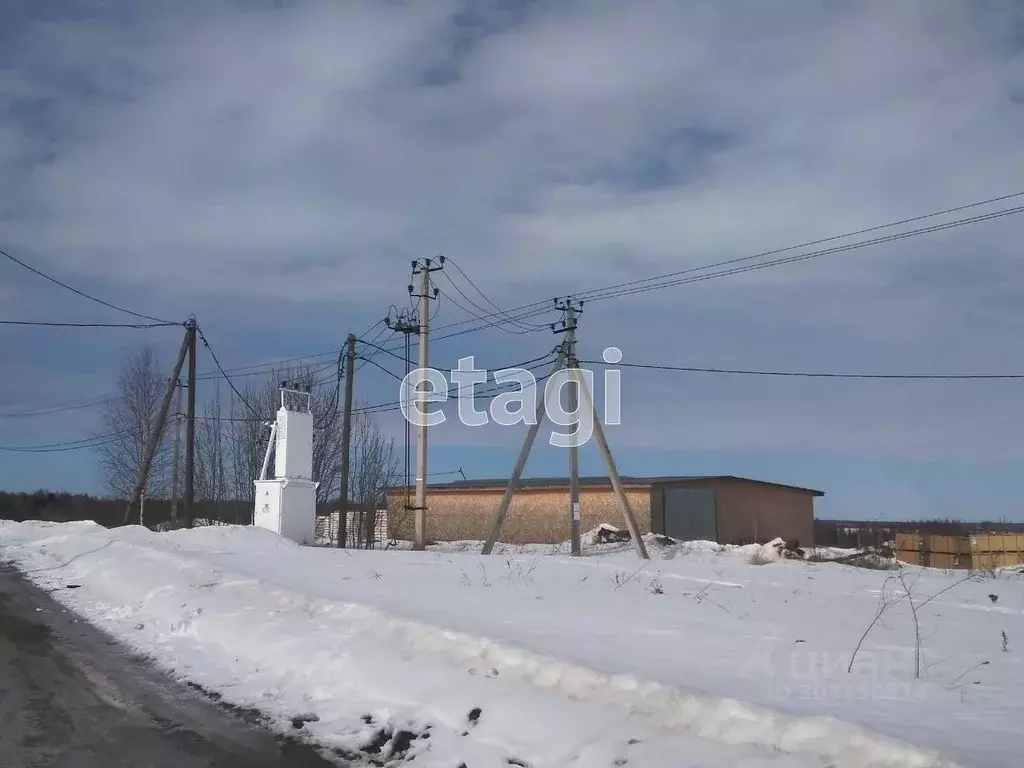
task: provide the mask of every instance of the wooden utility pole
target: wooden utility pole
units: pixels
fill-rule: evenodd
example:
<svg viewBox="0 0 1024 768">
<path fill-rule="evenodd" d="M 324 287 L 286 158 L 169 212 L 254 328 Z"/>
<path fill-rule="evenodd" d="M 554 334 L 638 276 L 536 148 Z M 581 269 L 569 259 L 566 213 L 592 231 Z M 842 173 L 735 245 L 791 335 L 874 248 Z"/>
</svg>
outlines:
<svg viewBox="0 0 1024 768">
<path fill-rule="evenodd" d="M 139 503 L 144 488 L 148 480 L 148 474 L 162 433 L 173 395 L 189 345 L 190 338 L 187 323 L 186 330 L 178 356 L 153 429 L 150 433 L 144 453 L 137 481 L 127 505 L 123 521 L 123 525 L 128 525 L 132 518 L 132 510 L 135 504 Z"/>
<path fill-rule="evenodd" d="M 174 414 L 173 454 L 172 463 L 172 489 L 171 520 L 172 526 L 176 526 L 178 518 L 180 459 L 181 427 L 182 423 L 181 400 L 181 385 L 180 380 L 174 380 L 175 391 Z"/>
<path fill-rule="evenodd" d="M 570 384 L 570 407 L 578 406 L 578 394 L 582 392 L 586 408 L 592 413 L 595 435 L 607 468 L 609 477 L 617 503 L 638 553 L 645 561 L 649 557 L 619 475 L 593 400 L 575 356 L 577 317 L 583 305 L 568 298 L 562 302 L 556 301 L 556 307 L 564 312 L 561 327 L 551 326 L 555 332 L 567 334 L 557 349 L 557 357 L 548 378 L 552 379 L 564 362 L 567 368 Z M 529 430 L 499 506 L 490 520 L 482 554 L 491 554 L 533 445 L 546 408 L 547 387 L 538 401 L 536 417 Z M 570 511 L 573 534 L 573 554 L 579 554 L 579 531 L 578 424 L 577 431 L 570 442 Z"/>
<path fill-rule="evenodd" d="M 194 489 L 195 443 L 196 392 L 197 342 L 197 325 L 193 316 L 186 324 L 186 335 L 188 346 L 188 365 L 185 466 L 184 476 L 184 515 L 186 528 L 192 528 L 194 523 Z"/>
<path fill-rule="evenodd" d="M 413 550 L 422 550 L 426 549 L 426 512 L 427 508 L 426 495 L 427 469 L 427 427 L 422 418 L 426 412 L 428 388 L 427 381 L 421 381 L 418 385 L 417 407 L 420 417 L 417 427 L 417 451 L 415 523 Z M 419 306 L 418 318 L 419 324 L 419 361 L 418 366 L 422 374 L 428 367 L 428 345 L 430 310 L 430 300 L 438 296 L 438 289 L 431 290 L 430 273 L 443 269 L 444 257 L 440 255 L 437 266 L 428 258 L 412 262 L 412 276 L 419 275 Z M 413 295 L 413 286 L 409 285 L 410 294 Z"/>
<path fill-rule="evenodd" d="M 351 432 L 352 420 L 355 358 L 357 337 L 353 334 L 349 334 L 347 338 L 345 384 L 344 397 L 344 406 L 342 428 L 342 443 L 338 537 L 337 544 L 339 548 L 345 545 L 347 534 L 347 518 L 349 506 L 349 489 Z"/>
</svg>

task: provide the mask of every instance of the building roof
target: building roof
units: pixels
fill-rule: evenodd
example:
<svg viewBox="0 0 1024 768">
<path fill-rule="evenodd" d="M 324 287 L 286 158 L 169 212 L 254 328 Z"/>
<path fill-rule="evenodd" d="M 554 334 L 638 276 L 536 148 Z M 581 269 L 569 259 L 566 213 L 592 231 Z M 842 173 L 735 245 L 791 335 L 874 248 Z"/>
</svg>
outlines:
<svg viewBox="0 0 1024 768">
<path fill-rule="evenodd" d="M 800 491 L 819 496 L 825 496 L 824 492 L 808 488 L 730 475 L 688 475 L 641 477 L 620 475 L 623 485 L 632 487 L 681 482 L 719 481 L 723 480 L 754 484 Z M 457 480 L 443 483 L 431 483 L 426 486 L 431 490 L 481 490 L 504 489 L 507 485 L 510 478 L 492 478 L 488 479 Z M 516 488 L 568 488 L 570 482 L 568 477 L 534 477 L 521 479 Z M 610 487 L 611 483 L 607 476 L 580 476 L 579 483 L 581 488 Z M 391 490 L 404 490 L 406 486 L 402 485 L 392 486 Z"/>
</svg>

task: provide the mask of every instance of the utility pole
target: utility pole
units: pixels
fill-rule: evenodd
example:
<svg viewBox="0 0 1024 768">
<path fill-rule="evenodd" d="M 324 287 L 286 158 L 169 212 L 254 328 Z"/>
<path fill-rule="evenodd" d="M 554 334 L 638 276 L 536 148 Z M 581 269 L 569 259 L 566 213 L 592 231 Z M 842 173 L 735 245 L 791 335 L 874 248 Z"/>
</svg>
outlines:
<svg viewBox="0 0 1024 768">
<path fill-rule="evenodd" d="M 411 371 L 411 335 L 419 333 L 419 322 L 417 314 L 414 310 L 404 309 L 399 311 L 395 320 L 390 317 L 385 318 L 385 325 L 392 330 L 403 334 L 404 340 L 405 378 Z M 414 509 L 410 495 L 411 485 L 411 424 L 408 419 L 404 419 L 404 476 L 405 498 L 404 507 L 406 514 Z M 394 531 L 389 520 L 389 528 Z"/>
<path fill-rule="evenodd" d="M 650 559 L 624 489 L 591 393 L 578 369 L 570 370 L 570 374 L 575 375 L 587 406 L 593 415 L 594 430 L 599 449 L 604 459 L 608 473 L 620 511 L 626 523 L 628 530 L 640 556 L 644 559 Z"/>
<path fill-rule="evenodd" d="M 418 294 L 414 294 L 413 284 L 409 286 L 410 295 L 416 295 L 419 299 L 419 333 L 418 366 L 421 371 L 428 369 L 428 345 L 430 310 L 430 300 L 437 297 L 439 291 L 435 288 L 431 292 L 430 273 L 443 269 L 444 256 L 439 256 L 436 266 L 430 258 L 412 261 L 412 275 L 420 277 Z M 427 427 L 420 418 L 417 428 L 417 451 L 415 523 L 413 550 L 424 550 L 426 546 L 426 512 L 427 452 Z M 426 412 L 427 398 L 427 382 L 422 381 L 418 384 L 417 409 L 421 416 Z"/>
<path fill-rule="evenodd" d="M 501 526 L 507 514 L 511 501 L 524 469 L 544 416 L 546 412 L 546 390 L 541 392 L 538 400 L 534 422 L 530 426 L 511 476 L 498 508 L 492 517 L 489 523 L 487 536 L 481 554 L 490 555 L 500 531 Z M 553 377 L 563 365 L 565 353 L 565 344 L 558 346 L 557 355 L 548 377 Z"/>
<path fill-rule="evenodd" d="M 649 557 L 619 475 L 591 393 L 580 370 L 575 355 L 577 316 L 582 310 L 582 303 L 569 298 L 563 301 L 555 300 L 556 307 L 564 312 L 560 328 L 554 323 L 551 329 L 556 333 L 566 333 L 565 337 L 556 350 L 557 356 L 548 378 L 552 378 L 564 364 L 570 377 L 570 405 L 578 403 L 578 393 L 582 392 L 585 407 L 592 413 L 595 436 L 604 459 L 616 501 L 640 557 L 646 561 Z M 532 448 L 546 409 L 547 387 L 538 400 L 536 418 L 530 427 L 502 499 L 489 523 L 487 535 L 481 552 L 486 555 L 491 554 Z M 578 554 L 579 520 L 578 433 L 570 443 L 570 510 L 573 533 L 573 554 Z"/>
<path fill-rule="evenodd" d="M 347 519 L 349 503 L 350 448 L 353 401 L 354 367 L 357 337 L 350 333 L 347 338 L 346 363 L 346 371 L 342 433 L 342 447 L 340 484 L 341 492 L 339 510 L 338 536 L 337 547 L 343 547 L 347 536 Z"/>
<path fill-rule="evenodd" d="M 180 457 L 181 427 L 182 423 L 181 400 L 181 380 L 175 380 L 174 426 L 173 443 L 172 478 L 172 492 L 171 519 L 172 527 L 176 527 L 178 519 Z"/>
<path fill-rule="evenodd" d="M 570 483 L 570 504 L 569 508 L 571 556 L 581 556 L 580 526 L 579 443 L 579 429 L 572 437 L 569 449 Z M 576 335 L 577 313 L 582 313 L 582 302 L 574 303 L 572 299 L 567 299 L 556 306 L 563 312 L 563 324 L 566 365 L 571 374 L 579 368 L 576 352 Z M 568 409 L 570 413 L 576 413 L 579 407 L 579 379 L 574 376 L 569 382 L 568 395 Z"/>
<path fill-rule="evenodd" d="M 193 316 L 186 322 L 186 335 L 188 346 L 188 365 L 185 468 L 184 487 L 184 515 L 186 528 L 192 528 L 194 521 L 194 480 L 195 446 L 196 388 L 197 344 L 197 324 Z"/>
<path fill-rule="evenodd" d="M 186 354 L 189 350 L 190 336 L 187 322 L 186 330 L 173 371 L 168 383 L 156 422 L 149 436 L 141 464 L 137 481 L 127 505 L 122 525 L 127 525 L 131 522 L 133 506 L 141 500 L 142 493 L 148 480 L 148 473 L 162 433 L 175 388 L 175 384 L 179 378 Z"/>
</svg>

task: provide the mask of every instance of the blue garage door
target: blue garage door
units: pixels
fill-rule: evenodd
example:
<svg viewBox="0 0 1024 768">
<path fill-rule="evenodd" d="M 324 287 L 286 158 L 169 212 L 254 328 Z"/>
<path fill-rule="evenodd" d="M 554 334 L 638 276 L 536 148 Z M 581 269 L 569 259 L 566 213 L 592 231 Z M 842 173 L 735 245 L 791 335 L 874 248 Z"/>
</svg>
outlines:
<svg viewBox="0 0 1024 768">
<path fill-rule="evenodd" d="M 717 523 L 714 491 L 709 489 L 687 488 L 669 488 L 663 488 L 663 502 L 665 534 L 677 540 L 700 540 L 717 541 Z"/>
</svg>

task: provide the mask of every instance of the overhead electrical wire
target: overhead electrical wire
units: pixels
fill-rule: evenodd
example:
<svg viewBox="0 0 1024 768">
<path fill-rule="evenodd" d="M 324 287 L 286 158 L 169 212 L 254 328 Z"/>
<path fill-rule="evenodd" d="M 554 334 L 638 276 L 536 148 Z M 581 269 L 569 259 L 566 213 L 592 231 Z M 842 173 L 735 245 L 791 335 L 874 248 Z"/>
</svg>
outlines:
<svg viewBox="0 0 1024 768">
<path fill-rule="evenodd" d="M 1016 198 L 1024 197 L 1024 190 L 984 200 L 957 206 L 880 225 L 863 228 L 837 235 L 761 252 L 756 254 L 726 260 L 697 267 L 689 268 L 651 277 L 624 282 L 572 295 L 575 298 L 594 300 L 594 295 L 602 295 L 611 291 L 658 282 L 697 271 L 709 270 L 810 247 L 837 241 L 959 212 Z M 990 214 L 980 214 L 981 218 L 972 217 L 948 224 L 958 226 L 987 218 Z M 1022 212 L 1018 207 L 995 212 L 993 218 Z M 915 236 L 936 231 L 929 227 L 903 234 L 899 239 L 906 236 Z M 946 225 L 939 225 L 940 229 L 951 228 Z M 873 240 L 867 244 L 876 244 Z"/>
<path fill-rule="evenodd" d="M 442 289 L 439 288 L 439 293 L 458 308 L 480 321 L 486 322 L 487 319 L 461 304 Z M 511 328 L 498 324 L 497 329 L 513 335 L 523 335 L 537 332 L 538 328 L 521 327 Z"/>
<path fill-rule="evenodd" d="M 381 340 L 387 333 L 389 329 L 386 323 L 386 319 L 382 319 L 365 331 L 357 336 L 357 340 L 361 340 L 369 331 L 378 324 L 383 325 L 374 336 L 370 343 L 375 343 Z M 355 364 L 354 371 L 358 371 L 366 362 L 368 357 L 373 357 L 378 353 L 374 352 L 360 360 Z"/>
<path fill-rule="evenodd" d="M 400 382 L 404 381 L 403 377 L 396 374 L 374 360 L 367 358 L 362 358 L 367 362 L 390 376 Z"/>
<path fill-rule="evenodd" d="M 489 298 L 454 259 L 446 257 L 446 264 L 451 264 L 474 290 L 501 316 L 505 317 L 514 324 L 525 330 L 542 330 L 547 329 L 548 325 L 538 324 L 526 324 L 509 317 L 506 311 Z M 475 307 L 486 314 L 490 313 L 471 299 L 460 289 L 446 272 L 442 271 L 442 273 L 463 297 Z"/>
<path fill-rule="evenodd" d="M 0 320 L 0 325 L 46 327 L 77 328 L 87 328 L 91 329 L 102 328 L 137 329 L 149 329 L 176 326 L 180 327 L 183 323 L 159 322 L 142 324 L 136 323 L 110 323 L 76 322 L 31 321 L 11 320 Z"/>
<path fill-rule="evenodd" d="M 366 340 L 361 338 L 357 338 L 357 342 L 369 347 L 376 351 L 385 353 L 403 363 L 406 363 L 406 358 L 399 355 L 395 352 L 371 341 Z M 363 359 L 369 362 L 370 358 L 365 356 Z"/>
<path fill-rule="evenodd" d="M 229 376 L 228 376 L 201 329 L 197 327 L 196 331 L 214 362 L 217 368 L 223 376 L 236 396 L 241 402 L 254 416 L 259 417 L 260 415 L 241 394 Z"/>
<path fill-rule="evenodd" d="M 342 350 L 334 349 L 328 351 L 301 356 L 269 361 L 251 365 L 225 369 L 227 373 L 236 378 L 257 375 L 263 375 L 278 370 L 285 364 L 316 359 L 324 357 L 334 357 Z M 219 371 L 215 370 L 201 373 L 197 375 L 197 380 L 205 380 L 217 378 L 223 374 Z"/>
<path fill-rule="evenodd" d="M 23 453 L 54 453 L 96 448 L 116 442 L 119 438 L 115 437 L 95 442 L 49 448 L 24 448 L 0 446 L 0 451 Z"/>
<path fill-rule="evenodd" d="M 1024 373 L 860 373 L 759 370 L 679 366 L 662 364 L 629 363 L 621 362 L 613 364 L 605 362 L 589 360 L 580 360 L 581 364 L 587 365 L 681 372 L 739 375 L 746 376 L 845 379 L 919 380 L 1009 380 L 1024 379 Z"/>
<path fill-rule="evenodd" d="M 921 228 L 819 250 L 712 272 L 676 278 L 663 282 L 620 289 L 599 295 L 583 296 L 584 300 L 591 302 L 648 292 L 654 290 L 742 273 L 859 249 L 881 244 L 893 242 L 971 224 L 1024 213 L 1024 205 L 1013 208 Z M 679 271 L 672 274 L 680 274 L 708 269 L 711 266 Z"/>
<path fill-rule="evenodd" d="M 13 411 L 0 412 L 0 418 L 18 418 L 44 416 L 52 414 L 97 407 L 114 402 L 116 398 L 112 396 L 104 396 L 87 401 L 38 407 Z"/>
<path fill-rule="evenodd" d="M 0 249 L 0 254 L 6 257 L 13 262 L 54 284 L 91 301 L 117 311 L 150 321 L 172 325 L 181 325 L 164 319 L 144 314 L 113 304 L 78 289 L 49 275 L 37 268 L 15 257 L 5 250 Z"/>
<path fill-rule="evenodd" d="M 487 321 L 487 316 L 496 314 L 516 326 L 516 329 L 508 328 L 500 324 L 496 326 L 499 330 L 516 335 L 523 335 L 548 328 L 537 324 L 527 325 L 508 316 L 506 312 L 489 300 L 476 286 L 453 259 L 445 263 L 451 263 L 477 291 L 484 299 L 492 304 L 495 310 L 489 310 L 479 305 L 464 292 L 446 271 L 439 272 L 461 296 L 466 301 L 483 315 L 478 314 L 460 303 L 442 289 L 438 288 L 439 293 L 444 296 L 456 306 L 479 321 Z"/>
<path fill-rule="evenodd" d="M 23 453 L 45 453 L 92 448 L 111 443 L 130 434 L 126 431 L 105 434 L 73 441 L 66 441 L 48 444 L 23 446 L 0 446 L 0 451 Z"/>
<path fill-rule="evenodd" d="M 1024 206 L 1017 206 L 848 244 L 754 264 L 745 264 L 757 259 L 858 236 L 988 205 L 1024 196 L 1022 191 L 990 198 L 892 222 L 742 257 L 735 258 L 646 278 L 613 284 L 572 294 L 573 298 L 589 301 L 606 300 L 740 273 L 911 238 L 972 224 L 1024 213 Z M 524 304 L 492 315 L 496 319 L 474 327 L 432 338 L 437 340 L 480 331 L 506 321 L 509 317 L 520 320 L 538 316 L 554 310 L 551 299 Z M 438 326 L 435 331 L 474 323 L 478 317 Z M 721 268 L 740 264 L 744 265 L 726 270 Z M 720 270 L 706 274 L 698 274 L 710 270 Z"/>
<path fill-rule="evenodd" d="M 475 317 L 466 320 L 458 321 L 434 327 L 430 336 L 431 343 L 477 332 L 496 326 L 505 321 L 501 318 L 487 321 L 473 327 L 436 335 L 437 331 L 444 330 L 479 322 Z M 544 309 L 532 309 L 512 315 L 512 319 L 525 319 L 538 317 L 556 311 L 551 299 L 541 302 L 537 302 L 532 305 L 523 305 L 533 307 L 543 305 Z M 389 353 L 403 348 L 404 344 L 386 349 Z M 411 341 L 411 346 L 417 346 L 418 342 L 414 337 Z"/>
</svg>

